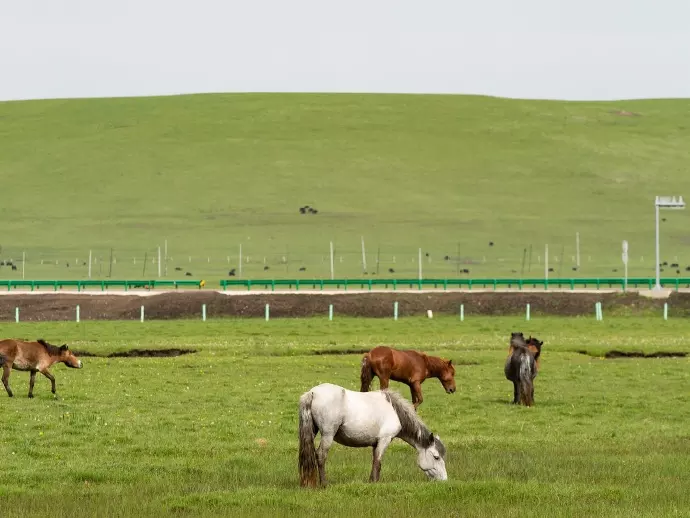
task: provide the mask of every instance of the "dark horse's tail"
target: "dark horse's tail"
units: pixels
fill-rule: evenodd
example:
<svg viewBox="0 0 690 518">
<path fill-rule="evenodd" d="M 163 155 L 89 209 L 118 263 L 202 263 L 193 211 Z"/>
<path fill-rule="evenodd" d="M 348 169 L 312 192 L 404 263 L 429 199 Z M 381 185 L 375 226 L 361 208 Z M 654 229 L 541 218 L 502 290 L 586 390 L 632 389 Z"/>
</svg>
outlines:
<svg viewBox="0 0 690 518">
<path fill-rule="evenodd" d="M 316 452 L 314 444 L 315 436 L 314 424 L 312 416 L 311 407 L 313 396 L 311 391 L 301 395 L 299 403 L 299 462 L 300 486 L 305 487 L 317 487 L 317 461 Z"/>
<path fill-rule="evenodd" d="M 535 361 L 533 356 L 525 350 L 520 354 L 519 363 L 518 378 L 520 399 L 520 403 L 526 406 L 532 406 L 534 402 L 533 399 L 533 393 L 534 389 L 533 384 L 533 380 L 535 372 Z"/>
<path fill-rule="evenodd" d="M 373 372 L 369 358 L 369 354 L 367 352 L 364 356 L 361 363 L 361 372 L 360 376 L 361 382 L 361 392 L 368 392 L 373 378 Z"/>
</svg>

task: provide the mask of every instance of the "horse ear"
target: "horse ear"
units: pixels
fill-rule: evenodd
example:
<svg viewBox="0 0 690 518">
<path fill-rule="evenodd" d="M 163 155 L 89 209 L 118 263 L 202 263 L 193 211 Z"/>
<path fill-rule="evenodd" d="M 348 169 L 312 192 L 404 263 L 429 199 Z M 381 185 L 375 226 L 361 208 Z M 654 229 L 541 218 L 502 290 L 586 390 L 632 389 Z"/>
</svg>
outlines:
<svg viewBox="0 0 690 518">
<path fill-rule="evenodd" d="M 428 441 L 429 445 L 433 445 L 435 442 L 435 438 L 433 432 L 431 432 L 429 436 L 429 437 Z"/>
<path fill-rule="evenodd" d="M 449 366 L 452 365 L 452 359 L 450 359 L 449 361 L 448 359 L 448 364 Z"/>
<path fill-rule="evenodd" d="M 69 349 L 68 348 L 67 344 L 63 344 L 60 348 L 61 351 L 65 351 Z"/>
</svg>

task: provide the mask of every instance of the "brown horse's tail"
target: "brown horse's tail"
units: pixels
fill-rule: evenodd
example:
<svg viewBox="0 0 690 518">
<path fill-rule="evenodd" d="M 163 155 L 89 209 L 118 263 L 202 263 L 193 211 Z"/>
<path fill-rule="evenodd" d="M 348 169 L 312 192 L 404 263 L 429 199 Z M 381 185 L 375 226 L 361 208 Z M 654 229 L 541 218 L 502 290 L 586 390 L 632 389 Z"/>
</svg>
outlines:
<svg viewBox="0 0 690 518">
<path fill-rule="evenodd" d="M 524 353 L 520 355 L 518 374 L 519 392 L 520 403 L 526 406 L 533 406 L 533 395 L 534 361 L 533 356 L 525 351 Z"/>
<path fill-rule="evenodd" d="M 315 436 L 314 424 L 311 409 L 313 395 L 311 391 L 304 394 L 300 397 L 299 408 L 299 462 L 300 486 L 305 487 L 317 487 L 317 461 L 316 452 L 314 444 Z"/>
<path fill-rule="evenodd" d="M 368 392 L 373 378 L 373 372 L 370 361 L 368 353 L 364 355 L 361 364 L 361 372 L 360 376 L 361 382 L 361 392 Z"/>
</svg>

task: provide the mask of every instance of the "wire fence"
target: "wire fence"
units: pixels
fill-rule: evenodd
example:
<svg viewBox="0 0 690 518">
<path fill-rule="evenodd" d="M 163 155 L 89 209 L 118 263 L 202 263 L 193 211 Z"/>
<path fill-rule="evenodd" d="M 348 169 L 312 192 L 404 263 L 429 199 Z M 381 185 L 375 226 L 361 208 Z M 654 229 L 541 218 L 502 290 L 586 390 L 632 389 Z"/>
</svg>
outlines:
<svg viewBox="0 0 690 518">
<path fill-rule="evenodd" d="M 395 278 L 435 278 L 474 278 L 597 277 L 623 276 L 624 269 L 620 254 L 583 254 L 578 258 L 575 254 L 566 252 L 564 247 L 552 246 L 548 258 L 543 247 L 502 250 L 491 250 L 464 254 L 450 253 L 442 247 L 423 249 L 408 247 L 387 248 L 379 247 L 371 251 L 334 247 L 333 254 L 295 250 L 279 252 L 246 247 L 241 252 L 237 246 L 232 253 L 221 254 L 218 250 L 172 251 L 157 247 L 144 250 L 105 248 L 80 251 L 34 250 L 3 249 L 0 258 L 0 279 L 146 279 L 191 277 L 201 279 L 237 278 L 241 279 L 300 278 L 309 279 L 378 277 Z M 653 276 L 655 272 L 654 256 L 631 255 L 628 266 L 628 276 Z M 679 255 L 674 254 L 662 262 L 661 270 L 664 277 L 686 276 L 690 270 Z"/>
</svg>

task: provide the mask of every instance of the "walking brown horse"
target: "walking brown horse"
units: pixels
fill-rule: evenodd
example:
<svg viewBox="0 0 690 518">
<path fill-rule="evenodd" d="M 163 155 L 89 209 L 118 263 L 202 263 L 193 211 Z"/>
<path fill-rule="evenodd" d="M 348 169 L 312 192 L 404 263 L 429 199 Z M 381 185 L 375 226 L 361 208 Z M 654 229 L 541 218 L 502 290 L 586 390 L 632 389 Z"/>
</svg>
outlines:
<svg viewBox="0 0 690 518">
<path fill-rule="evenodd" d="M 33 391 L 36 373 L 40 372 L 51 381 L 52 393 L 56 394 L 56 384 L 54 376 L 48 370 L 53 364 L 61 362 L 72 368 L 82 368 L 82 362 L 71 352 L 66 344 L 59 347 L 48 343 L 43 338 L 35 342 L 30 342 L 14 339 L 0 340 L 0 364 L 3 370 L 2 381 L 9 397 L 13 397 L 13 393 L 9 385 L 9 376 L 13 368 L 19 371 L 30 371 L 30 378 L 28 398 L 33 398 Z"/>
<path fill-rule="evenodd" d="M 447 393 L 453 393 L 457 390 L 454 378 L 455 370 L 452 361 L 428 355 L 412 350 L 399 350 L 385 346 L 379 346 L 374 348 L 363 357 L 361 364 L 361 392 L 367 392 L 374 376 L 378 376 L 381 390 L 388 389 L 390 379 L 404 383 L 410 387 L 413 405 L 416 410 L 423 401 L 421 385 L 427 378 L 438 378 Z"/>
<path fill-rule="evenodd" d="M 513 404 L 523 403 L 526 406 L 532 406 L 534 402 L 534 387 L 533 382 L 538 373 L 541 348 L 543 342 L 534 337 L 525 340 L 523 333 L 519 332 L 512 332 L 509 348 L 509 353 L 504 368 L 504 372 L 507 379 L 513 382 L 514 388 L 514 393 Z"/>
</svg>

